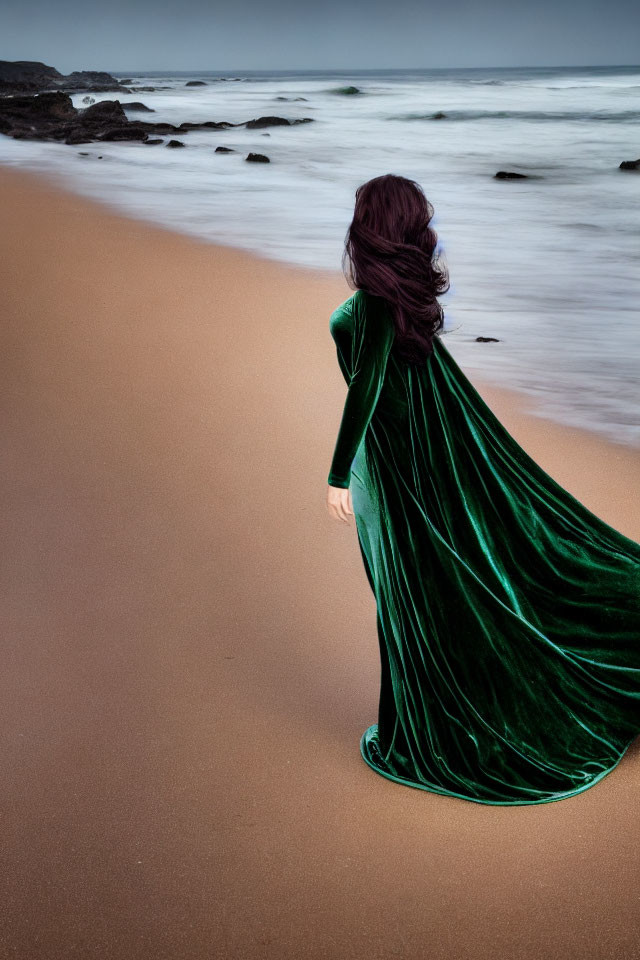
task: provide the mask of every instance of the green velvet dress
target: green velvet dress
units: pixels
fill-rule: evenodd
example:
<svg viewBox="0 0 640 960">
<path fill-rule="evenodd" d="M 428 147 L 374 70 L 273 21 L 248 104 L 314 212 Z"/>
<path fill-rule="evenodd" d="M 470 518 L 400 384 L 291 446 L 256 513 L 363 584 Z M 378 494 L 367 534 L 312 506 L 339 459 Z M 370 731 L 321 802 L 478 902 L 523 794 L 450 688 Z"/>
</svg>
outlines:
<svg viewBox="0 0 640 960">
<path fill-rule="evenodd" d="M 506 430 L 469 381 L 436 334 L 433 351 L 423 366 L 407 364 L 394 353 L 394 323 L 385 300 L 359 290 L 331 314 L 330 329 L 348 390 L 328 480 L 332 486 L 350 487 L 364 569 L 376 600 L 381 679 L 377 722 L 364 731 L 359 745 L 363 759 L 375 771 L 397 783 L 486 804 L 531 804 L 563 799 L 589 788 L 613 770 L 640 731 L 640 545 L 605 523 L 542 470 Z"/>
</svg>

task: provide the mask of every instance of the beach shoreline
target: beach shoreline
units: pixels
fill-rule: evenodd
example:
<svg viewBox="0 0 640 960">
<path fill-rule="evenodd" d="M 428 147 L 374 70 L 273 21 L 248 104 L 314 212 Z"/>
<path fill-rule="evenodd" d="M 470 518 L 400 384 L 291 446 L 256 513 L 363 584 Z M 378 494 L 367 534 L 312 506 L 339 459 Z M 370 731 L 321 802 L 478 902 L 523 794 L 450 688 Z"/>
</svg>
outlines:
<svg viewBox="0 0 640 960">
<path fill-rule="evenodd" d="M 73 93 L 65 102 L 70 119 L 49 134 L 61 140 L 40 139 L 49 122 L 36 103 L 21 136 L 2 136 L 0 165 L 55 178 L 60 188 L 94 200 L 123 215 L 283 264 L 337 273 L 357 183 L 388 170 L 389 156 L 384 144 L 393 133 L 395 173 L 416 179 L 433 205 L 438 248 L 450 272 L 451 288 L 441 296 L 447 326 L 446 342 L 479 381 L 507 388 L 526 398 L 526 411 L 640 450 L 640 416 L 635 359 L 639 352 L 637 310 L 640 291 L 634 244 L 634 174 L 619 167 L 630 158 L 638 68 L 494 68 L 475 73 L 453 67 L 448 73 L 374 71 L 344 88 L 339 72 L 290 71 L 248 75 L 238 83 L 222 83 L 213 70 L 194 87 L 177 74 L 132 78 L 131 93 L 97 91 L 85 127 L 83 92 Z M 122 129 L 94 129 L 91 110 L 117 112 Z M 615 283 L 605 283 L 593 265 L 607 263 Z M 510 183 L 496 178 L 501 167 L 524 178 Z M 270 163 L 245 163 L 249 153 L 266 154 Z M 608 197 L 603 210 L 592 205 L 595 194 Z M 127 101 L 140 96 L 144 116 Z M 170 137 L 185 145 L 181 150 L 167 149 Z M 9 130 L 15 119 L 7 102 Z"/>
</svg>

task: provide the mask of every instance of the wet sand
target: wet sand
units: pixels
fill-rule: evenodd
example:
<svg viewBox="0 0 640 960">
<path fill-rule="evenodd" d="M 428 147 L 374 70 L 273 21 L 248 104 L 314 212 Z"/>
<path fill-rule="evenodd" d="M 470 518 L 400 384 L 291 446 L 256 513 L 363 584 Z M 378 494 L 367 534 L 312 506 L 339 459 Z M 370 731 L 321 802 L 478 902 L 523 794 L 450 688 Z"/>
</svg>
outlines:
<svg viewBox="0 0 640 960">
<path fill-rule="evenodd" d="M 2 799 L 0 956 L 32 960 L 66 958 L 201 958 L 494 960 L 638 958 L 640 743 L 636 740 L 615 771 L 587 792 L 559 802 L 523 807 L 492 807 L 403 787 L 373 773 L 360 758 L 359 737 L 376 718 L 379 674 L 374 601 L 360 561 L 355 528 L 330 520 L 325 507 L 326 479 L 345 392 L 328 329 L 330 311 L 351 293 L 341 275 L 289 266 L 128 219 L 104 206 L 63 191 L 42 176 L 0 168 L 2 231 L 2 670 L 0 684 Z M 481 383 L 473 383 L 526 450 L 590 509 L 630 537 L 640 539 L 640 452 L 523 412 L 520 395 Z"/>
</svg>

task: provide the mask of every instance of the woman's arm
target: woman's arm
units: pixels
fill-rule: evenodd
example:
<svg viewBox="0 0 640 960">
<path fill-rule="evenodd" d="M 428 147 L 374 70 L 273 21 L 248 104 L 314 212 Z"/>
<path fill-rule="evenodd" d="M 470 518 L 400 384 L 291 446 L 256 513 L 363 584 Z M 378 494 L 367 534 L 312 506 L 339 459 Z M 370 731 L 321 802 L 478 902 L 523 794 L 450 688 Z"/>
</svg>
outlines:
<svg viewBox="0 0 640 960">
<path fill-rule="evenodd" d="M 358 290 L 353 300 L 354 320 L 352 346 L 351 376 L 328 479 L 329 486 L 345 488 L 349 486 L 352 462 L 372 417 L 383 383 L 388 358 L 395 334 L 393 322 L 386 305 L 381 298 L 372 297 Z"/>
</svg>

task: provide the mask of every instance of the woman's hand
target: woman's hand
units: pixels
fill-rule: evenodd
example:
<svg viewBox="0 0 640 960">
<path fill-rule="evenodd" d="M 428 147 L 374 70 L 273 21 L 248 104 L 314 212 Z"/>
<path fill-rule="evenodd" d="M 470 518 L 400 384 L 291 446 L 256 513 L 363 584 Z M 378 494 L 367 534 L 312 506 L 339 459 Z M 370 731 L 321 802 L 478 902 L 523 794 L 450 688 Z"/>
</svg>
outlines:
<svg viewBox="0 0 640 960">
<path fill-rule="evenodd" d="M 335 487 L 329 485 L 327 491 L 327 508 L 331 516 L 335 519 L 348 523 L 349 521 L 348 517 L 353 514 L 351 492 L 349 488 Z"/>
</svg>

